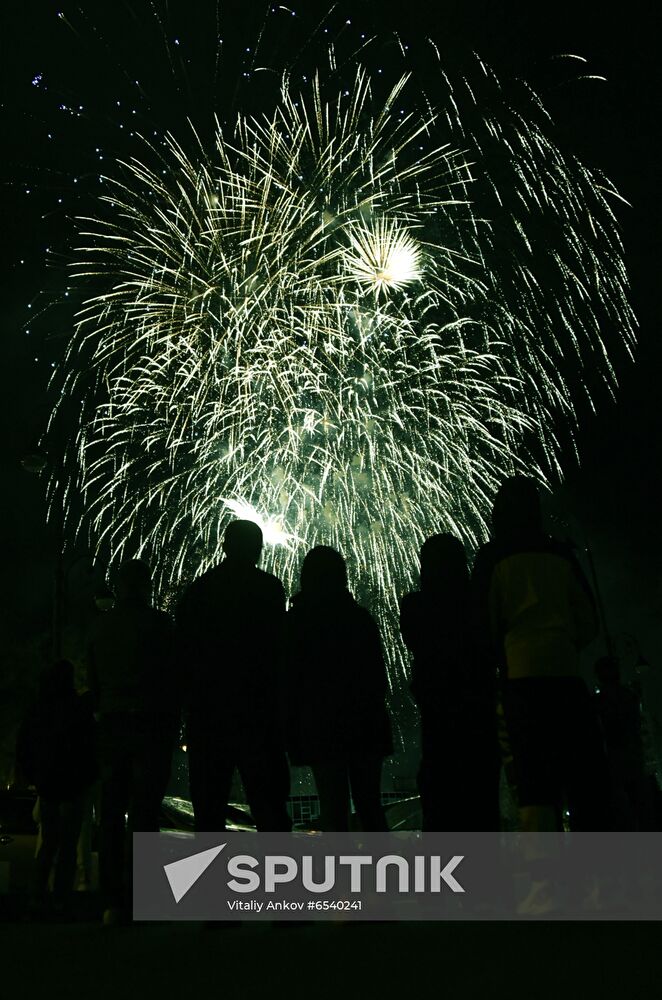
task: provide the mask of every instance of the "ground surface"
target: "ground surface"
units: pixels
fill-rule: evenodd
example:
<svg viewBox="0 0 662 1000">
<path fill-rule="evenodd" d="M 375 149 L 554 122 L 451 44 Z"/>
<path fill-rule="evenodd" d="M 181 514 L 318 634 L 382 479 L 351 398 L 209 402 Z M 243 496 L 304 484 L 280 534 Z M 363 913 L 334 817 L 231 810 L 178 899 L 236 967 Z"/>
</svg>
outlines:
<svg viewBox="0 0 662 1000">
<path fill-rule="evenodd" d="M 659 924 L 427 924 L 320 925 L 281 929 L 263 925 L 245 925 L 232 929 L 209 929 L 197 924 L 155 924 L 106 929 L 95 923 L 60 925 L 5 923 L 0 929 L 3 997 L 38 997 L 46 991 L 53 997 L 178 997 L 327 996 L 350 997 L 443 995 L 448 998 L 534 997 L 547 998 L 622 997 L 626 1000 L 658 996 L 662 966 Z"/>
</svg>

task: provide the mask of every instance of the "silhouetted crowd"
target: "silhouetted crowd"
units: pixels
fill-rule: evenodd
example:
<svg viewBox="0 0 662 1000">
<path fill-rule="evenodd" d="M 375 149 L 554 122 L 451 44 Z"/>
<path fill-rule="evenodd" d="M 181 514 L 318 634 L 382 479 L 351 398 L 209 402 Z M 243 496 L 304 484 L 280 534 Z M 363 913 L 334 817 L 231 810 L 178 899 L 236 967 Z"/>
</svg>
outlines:
<svg viewBox="0 0 662 1000">
<path fill-rule="evenodd" d="M 141 560 L 126 561 L 118 572 L 114 606 L 96 617 L 87 642 L 87 690 L 77 694 L 71 663 L 59 661 L 44 674 L 35 706 L 20 728 L 17 763 L 38 794 L 41 840 L 35 865 L 34 894 L 44 896 L 51 877 L 54 895 L 63 902 L 72 888 L 79 834 L 94 782 L 100 785 L 99 879 L 108 923 L 128 905 L 131 832 L 157 831 L 175 749 L 185 728 L 191 799 L 197 830 L 224 831 L 234 771 L 238 770 L 257 831 L 289 831 L 290 765 L 308 765 L 315 777 L 322 830 L 349 830 L 351 801 L 363 830 L 387 830 L 381 792 L 382 765 L 394 749 L 387 703 L 387 676 L 378 624 L 348 589 L 345 559 L 337 550 L 320 544 L 302 560 L 299 591 L 288 603 L 281 581 L 258 568 L 263 539 L 257 524 L 237 519 L 225 530 L 223 562 L 198 577 L 183 594 L 173 618 L 152 606 L 151 569 Z M 654 785 L 644 770 L 639 706 L 636 694 L 620 682 L 616 661 L 606 656 L 596 666 L 600 694 L 594 695 L 580 673 L 580 651 L 597 636 L 598 620 L 590 587 L 571 549 L 544 533 L 537 484 L 523 476 L 505 481 L 494 501 L 492 539 L 478 551 L 470 574 L 462 541 L 448 533 L 430 536 L 420 550 L 420 589 L 401 598 L 399 631 L 411 655 L 411 690 L 420 713 L 422 754 L 418 780 L 424 830 L 499 830 L 502 769 L 516 793 L 521 830 L 652 830 Z"/>
</svg>

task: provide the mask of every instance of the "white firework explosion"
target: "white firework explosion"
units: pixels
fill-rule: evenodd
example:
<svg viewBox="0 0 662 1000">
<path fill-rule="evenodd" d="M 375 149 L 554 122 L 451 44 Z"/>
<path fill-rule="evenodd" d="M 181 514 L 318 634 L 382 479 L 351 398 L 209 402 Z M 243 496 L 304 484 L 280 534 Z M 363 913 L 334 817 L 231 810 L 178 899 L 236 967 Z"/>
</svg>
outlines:
<svg viewBox="0 0 662 1000">
<path fill-rule="evenodd" d="M 490 95 L 489 112 L 482 112 L 477 88 L 444 82 L 446 99 L 426 116 L 404 111 L 405 77 L 382 103 L 372 95 L 369 74 L 359 68 L 349 93 L 328 95 L 318 78 L 305 94 L 295 94 L 286 76 L 274 114 L 261 118 L 239 116 L 233 134 L 218 126 L 216 148 L 188 154 L 172 136 L 152 167 L 153 148 L 117 171 L 103 211 L 80 226 L 85 239 L 74 273 L 79 285 L 101 281 L 101 290 L 84 303 L 64 364 L 63 398 L 80 400 L 81 422 L 68 463 L 67 490 L 80 489 L 85 507 L 84 523 L 95 545 L 115 560 L 141 552 L 153 560 L 168 591 L 219 561 L 224 530 L 231 516 L 247 516 L 262 524 L 268 545 L 267 562 L 293 591 L 303 554 L 312 543 L 331 543 L 347 556 L 352 584 L 388 618 L 413 575 L 418 545 L 431 531 L 452 530 L 472 546 L 484 535 L 490 500 L 505 474 L 526 468 L 542 481 L 559 473 L 558 420 L 573 424 L 573 392 L 584 368 L 598 366 L 607 386 L 614 382 L 600 328 L 611 322 L 631 344 L 634 326 L 608 183 L 561 153 L 545 133 L 546 120 L 533 95 L 524 113 L 512 109 L 483 65 L 481 80 Z M 534 440 L 545 458 L 536 465 L 528 444 Z M 392 654 L 393 680 L 403 663 Z"/>
<path fill-rule="evenodd" d="M 379 219 L 372 225 L 359 225 L 353 229 L 348 229 L 347 234 L 352 251 L 346 254 L 345 265 L 348 272 L 355 280 L 377 295 L 381 293 L 385 295 L 392 289 L 398 289 L 421 278 L 420 252 L 415 241 L 409 233 L 390 220 Z"/>
</svg>

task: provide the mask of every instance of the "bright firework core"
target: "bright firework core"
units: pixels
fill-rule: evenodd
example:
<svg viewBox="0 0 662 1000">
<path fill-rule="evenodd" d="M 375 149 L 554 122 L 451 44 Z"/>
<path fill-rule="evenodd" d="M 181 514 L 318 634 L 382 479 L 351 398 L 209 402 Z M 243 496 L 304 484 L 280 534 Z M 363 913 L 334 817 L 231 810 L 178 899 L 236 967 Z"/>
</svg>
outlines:
<svg viewBox="0 0 662 1000">
<path fill-rule="evenodd" d="M 409 283 L 420 279 L 420 252 L 414 239 L 398 225 L 379 219 L 372 227 L 364 225 L 348 231 L 348 237 L 353 253 L 347 255 L 346 264 L 347 271 L 360 283 L 373 290 L 376 295 L 387 293 L 389 289 L 397 289 Z"/>
<path fill-rule="evenodd" d="M 238 519 L 251 521 L 259 526 L 262 532 L 264 542 L 270 546 L 282 545 L 286 548 L 291 548 L 296 539 L 285 531 L 281 519 L 277 517 L 266 517 L 262 515 L 251 505 L 240 501 L 225 500 L 221 503 Z"/>
<path fill-rule="evenodd" d="M 91 274 L 104 290 L 85 302 L 63 366 L 63 398 L 73 399 L 81 415 L 67 486 L 81 489 L 92 543 L 112 559 L 144 552 L 169 592 L 221 559 L 224 530 L 231 516 L 253 519 L 264 529 L 266 562 L 294 592 L 305 550 L 320 542 L 337 547 L 347 558 L 351 586 L 393 632 L 398 596 L 414 583 L 419 545 L 431 533 L 451 530 L 471 546 L 485 536 L 491 498 L 506 473 L 530 470 L 542 481 L 560 473 L 559 421 L 574 423 L 573 390 L 588 367 L 615 383 L 601 331 L 613 327 L 631 344 L 634 325 L 609 183 L 557 149 L 536 96 L 524 86 L 506 96 L 487 67 L 479 62 L 475 81 L 451 83 L 439 69 L 440 109 L 432 111 L 412 84 L 401 78 L 384 101 L 375 98 L 367 71 L 359 67 L 348 89 L 314 79 L 302 95 L 284 78 L 275 111 L 260 119 L 240 115 L 233 128 L 217 125 L 216 148 L 194 143 L 190 153 L 171 137 L 156 148 L 148 144 L 108 182 L 98 215 L 82 222 L 80 257 L 73 276 L 86 289 Z M 401 676 L 404 665 L 391 632 L 391 677 Z"/>
</svg>

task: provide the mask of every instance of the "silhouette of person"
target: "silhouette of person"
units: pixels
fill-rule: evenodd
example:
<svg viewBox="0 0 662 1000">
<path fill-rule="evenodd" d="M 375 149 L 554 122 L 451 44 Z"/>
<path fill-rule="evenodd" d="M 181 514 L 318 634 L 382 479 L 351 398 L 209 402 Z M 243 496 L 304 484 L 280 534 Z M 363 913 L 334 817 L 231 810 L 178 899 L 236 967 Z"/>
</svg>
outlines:
<svg viewBox="0 0 662 1000">
<path fill-rule="evenodd" d="M 292 762 L 312 766 L 320 803 L 320 819 L 323 830 L 340 831 L 349 830 L 350 790 L 361 827 L 368 832 L 388 829 L 381 801 L 381 774 L 384 757 L 393 752 L 389 719 L 385 704 L 387 680 L 378 627 L 369 612 L 358 604 L 347 588 L 346 562 L 338 551 L 323 545 L 311 549 L 303 560 L 300 591 L 293 599 L 287 618 L 284 647 L 287 701 L 286 705 L 288 748 Z"/>
<path fill-rule="evenodd" d="M 400 609 L 400 628 L 403 639 L 413 657 L 411 689 L 420 711 L 422 754 L 418 780 L 424 830 L 494 831 L 499 829 L 499 795 L 500 755 L 497 737 L 496 676 L 492 659 L 483 658 L 474 642 L 470 580 L 464 548 L 460 540 L 451 534 L 436 534 L 425 541 L 420 552 L 420 590 L 408 594 L 402 599 Z"/>
<path fill-rule="evenodd" d="M 279 579 L 257 567 L 264 541 L 260 527 L 249 520 L 235 520 L 228 525 L 224 538 L 224 561 L 195 580 L 182 597 L 177 613 L 192 674 L 188 698 L 188 752 L 190 791 L 197 830 L 224 831 L 234 768 L 238 769 L 257 830 L 266 831 L 289 831 L 292 824 L 286 807 L 289 794 L 289 772 L 278 712 L 278 652 L 285 615 L 285 592 Z"/>
<path fill-rule="evenodd" d="M 169 781 L 172 755 L 180 724 L 181 682 L 176 633 L 171 617 L 151 605 L 151 572 L 142 560 L 129 560 L 119 568 L 114 608 L 97 617 L 90 630 L 87 649 L 88 683 L 97 704 L 101 787 L 99 865 L 101 890 L 105 906 L 104 921 L 110 923 L 120 919 L 127 905 L 130 888 L 130 837 L 133 832 L 157 832 L 160 827 L 161 803 Z"/>
<path fill-rule="evenodd" d="M 32 709 L 20 727 L 17 739 L 17 763 L 29 783 L 35 786 L 39 797 L 41 841 L 36 858 L 32 889 L 35 903 L 44 903 L 50 876 L 53 871 L 53 894 L 56 905 L 61 908 L 70 901 L 77 861 L 77 846 L 87 793 L 96 776 L 96 755 L 95 722 L 89 700 L 77 694 L 74 687 L 74 665 L 66 660 L 61 660 L 49 667 L 41 677 L 38 696 Z"/>
<path fill-rule="evenodd" d="M 88 634 L 93 622 L 115 599 L 106 582 L 105 567 L 88 555 L 78 555 L 68 566 L 64 575 L 60 641 L 63 656 L 74 664 L 74 681 L 77 689 L 81 694 L 87 685 L 87 666 L 86 659 Z M 86 890 L 91 888 L 93 877 L 93 853 L 92 848 L 95 826 L 98 822 L 99 810 L 99 785 L 97 781 L 88 791 L 78 845 L 77 858 L 77 888 Z"/>
<path fill-rule="evenodd" d="M 597 708 L 605 739 L 610 785 L 613 830 L 654 830 L 654 803 L 652 782 L 645 770 L 645 765 L 640 698 L 638 694 L 629 687 L 621 683 L 619 665 L 615 658 L 606 656 L 599 659 L 594 668 L 599 687 L 596 697 Z"/>
<path fill-rule="evenodd" d="M 493 511 L 493 539 L 478 552 L 474 567 L 474 583 L 480 628 L 489 635 L 502 672 L 505 715 L 512 752 L 522 830 L 536 831 L 561 829 L 563 805 L 568 804 L 571 828 L 581 830 L 602 829 L 605 822 L 606 766 L 600 729 L 587 685 L 580 675 L 579 651 L 597 634 L 597 617 L 590 588 L 570 548 L 544 534 L 538 489 L 534 479 L 516 475 L 504 482 L 496 495 Z"/>
</svg>

